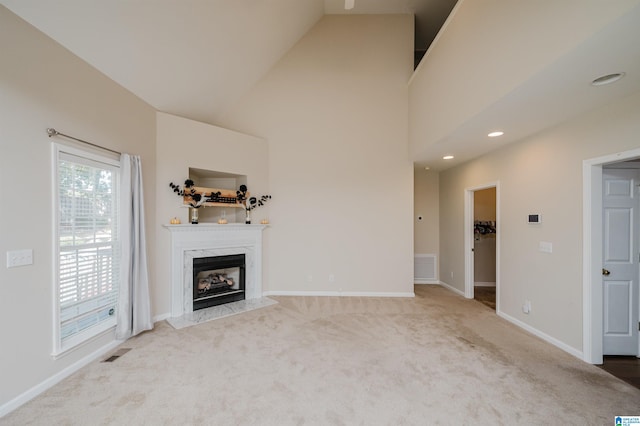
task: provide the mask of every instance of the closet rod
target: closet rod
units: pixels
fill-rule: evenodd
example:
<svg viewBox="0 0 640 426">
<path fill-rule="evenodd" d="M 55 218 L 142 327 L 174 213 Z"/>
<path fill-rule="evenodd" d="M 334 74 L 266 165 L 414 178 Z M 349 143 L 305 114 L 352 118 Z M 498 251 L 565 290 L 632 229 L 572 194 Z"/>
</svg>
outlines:
<svg viewBox="0 0 640 426">
<path fill-rule="evenodd" d="M 78 138 L 62 133 L 53 128 L 47 128 L 46 130 L 49 137 L 56 136 L 62 136 L 88 145 L 101 149 L 114 153 L 118 155 L 121 155 L 121 153 L 117 151 L 98 145 Z"/>
</svg>

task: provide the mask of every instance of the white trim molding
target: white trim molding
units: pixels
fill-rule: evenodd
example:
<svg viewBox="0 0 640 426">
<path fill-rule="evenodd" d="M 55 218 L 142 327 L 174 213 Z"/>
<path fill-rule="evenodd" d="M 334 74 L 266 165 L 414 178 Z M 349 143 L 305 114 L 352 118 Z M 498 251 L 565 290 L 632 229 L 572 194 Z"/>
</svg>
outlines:
<svg viewBox="0 0 640 426">
<path fill-rule="evenodd" d="M 82 368 L 113 350 L 126 341 L 118 340 L 113 340 L 92 353 L 72 364 L 66 368 L 29 389 L 6 403 L 0 407 L 0 418 L 8 414 L 57 384 Z M 168 312 L 164 314 L 158 315 L 153 318 L 154 323 L 159 322 L 171 316 Z"/>
<path fill-rule="evenodd" d="M 464 191 L 464 246 L 465 284 L 464 296 L 470 299 L 474 299 L 474 254 L 472 250 L 474 247 L 474 193 L 477 191 L 491 188 L 495 188 L 496 192 L 496 266 L 496 280 L 495 284 L 496 290 L 496 310 L 500 310 L 500 280 L 501 238 L 501 217 L 500 180 L 481 185 L 467 188 Z"/>
<path fill-rule="evenodd" d="M 310 296 L 320 296 L 343 297 L 384 297 L 407 298 L 411 298 L 415 297 L 415 293 L 411 292 L 350 292 L 328 291 L 281 291 L 275 290 L 273 291 L 265 291 L 263 296 Z"/>
<path fill-rule="evenodd" d="M 166 312 L 168 313 L 165 313 L 154 316 L 152 320 L 153 320 L 154 324 L 161 321 L 165 320 L 171 317 L 171 313 L 170 312 Z"/>
<path fill-rule="evenodd" d="M 0 418 L 6 415 L 52 387 L 68 377 L 83 367 L 87 365 L 119 346 L 124 341 L 114 340 L 90 354 L 65 368 L 59 372 L 36 385 L 9 401 L 0 407 Z"/>
<path fill-rule="evenodd" d="M 640 148 L 585 160 L 583 162 L 583 298 L 583 361 L 594 364 L 603 364 L 603 302 L 601 269 L 603 256 L 602 251 L 603 238 L 602 223 L 602 169 L 604 165 L 640 158 Z"/>
<path fill-rule="evenodd" d="M 465 294 L 466 293 L 442 281 L 440 281 L 439 284 L 440 285 L 445 288 L 461 296 L 466 298 Z"/>
<path fill-rule="evenodd" d="M 515 325 L 521 328 L 547 342 L 572 355 L 582 360 L 583 358 L 583 352 L 580 351 L 545 333 L 503 312 L 497 311 L 497 315 Z"/>
<path fill-rule="evenodd" d="M 474 287 L 496 287 L 496 282 L 476 282 L 478 281 L 474 282 Z"/>
<path fill-rule="evenodd" d="M 583 352 L 580 351 L 549 335 L 515 318 L 499 310 L 495 310 L 497 315 L 516 326 L 517 326 L 547 342 L 572 355 L 582 360 L 583 358 Z M 440 282 L 442 286 L 459 295 L 465 298 L 465 293 L 443 282 Z"/>
</svg>

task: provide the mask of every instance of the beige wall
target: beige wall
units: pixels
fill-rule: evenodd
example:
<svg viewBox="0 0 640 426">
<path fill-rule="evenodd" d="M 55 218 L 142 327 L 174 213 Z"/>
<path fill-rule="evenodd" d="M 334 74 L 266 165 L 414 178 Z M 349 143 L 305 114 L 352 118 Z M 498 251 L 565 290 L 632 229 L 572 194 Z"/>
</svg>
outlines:
<svg viewBox="0 0 640 426">
<path fill-rule="evenodd" d="M 175 194 L 169 186 L 170 182 L 182 184 L 189 176 L 189 168 L 201 169 L 247 176 L 247 186 L 252 194 L 269 194 L 268 157 L 268 148 L 266 142 L 262 139 L 198 122 L 159 112 L 157 116 L 157 156 L 156 179 L 158 184 L 156 189 L 157 205 L 155 214 L 156 224 L 155 228 L 157 245 L 156 251 L 157 279 L 152 288 L 154 315 L 161 316 L 171 312 L 170 261 L 170 233 L 162 226 L 169 223 L 171 217 L 179 217 L 183 223 L 188 223 L 189 209 L 182 207 L 182 199 Z M 255 210 L 252 215 L 258 222 L 261 217 L 268 217 L 270 204 L 274 201 Z M 268 240 L 270 229 L 266 229 L 264 236 L 265 242 L 264 273 L 268 272 Z M 263 285 L 267 290 L 269 283 L 265 279 Z M 216 206 L 204 209 L 218 209 Z"/>
<path fill-rule="evenodd" d="M 486 188 L 488 189 L 479 190 L 474 192 L 474 220 L 485 221 L 496 221 L 496 188 Z"/>
<path fill-rule="evenodd" d="M 439 173 L 435 171 L 425 170 L 422 168 L 416 168 L 414 172 L 414 250 L 415 254 L 438 254 L 439 250 Z M 422 216 L 422 220 L 417 219 Z"/>
<path fill-rule="evenodd" d="M 52 296 L 53 281 L 52 166 L 51 141 L 45 133 L 46 127 L 54 127 L 61 131 L 112 149 L 142 156 L 147 214 L 147 236 L 151 282 L 155 279 L 154 247 L 155 165 L 155 113 L 152 108 L 129 93 L 4 8 L 0 6 L 0 146 L 0 260 L 0 331 L 0 407 L 19 395 L 100 348 L 113 337 L 107 336 L 85 345 L 57 360 L 52 359 L 53 329 L 52 322 L 54 303 Z M 5 265 L 6 252 L 14 249 L 33 249 L 33 265 L 8 269 Z"/>
<path fill-rule="evenodd" d="M 463 231 L 464 189 L 496 181 L 500 184 L 500 282 L 500 304 L 502 312 L 578 350 L 582 350 L 582 160 L 640 147 L 640 92 L 614 103 L 583 115 L 555 128 L 542 132 L 535 136 L 441 173 L 440 177 L 441 273 L 442 279 L 459 290 L 464 291 L 464 244 Z M 539 213 L 543 216 L 541 225 L 527 225 L 528 213 Z M 539 241 L 552 242 L 553 254 L 539 252 Z M 525 300 L 531 300 L 532 308 L 530 315 L 523 314 L 521 308 Z M 449 280 L 451 271 L 455 277 Z"/>
<path fill-rule="evenodd" d="M 408 159 L 407 134 L 407 83 L 412 71 L 413 17 L 409 15 L 340 15 L 330 15 L 323 18 L 231 111 L 220 125 L 266 138 L 269 144 L 269 168 L 272 198 L 271 204 L 270 291 L 289 291 L 413 293 L 413 168 Z"/>
</svg>

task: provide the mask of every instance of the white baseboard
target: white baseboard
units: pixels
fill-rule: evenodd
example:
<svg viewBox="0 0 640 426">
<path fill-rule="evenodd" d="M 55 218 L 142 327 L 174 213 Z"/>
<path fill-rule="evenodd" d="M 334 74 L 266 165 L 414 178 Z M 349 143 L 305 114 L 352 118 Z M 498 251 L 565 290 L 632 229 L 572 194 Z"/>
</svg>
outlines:
<svg viewBox="0 0 640 426">
<path fill-rule="evenodd" d="M 496 282 L 474 282 L 474 286 L 477 287 L 496 287 Z"/>
<path fill-rule="evenodd" d="M 411 292 L 350 292 L 328 291 L 265 291 L 262 296 L 322 296 L 345 297 L 395 297 L 410 298 L 415 297 L 415 293 Z"/>
<path fill-rule="evenodd" d="M 0 418 L 4 416 L 55 385 L 90 363 L 101 357 L 124 342 L 120 340 L 114 340 L 95 351 L 33 387 L 6 403 L 0 406 Z M 158 322 L 170 317 L 170 313 L 164 313 L 153 318 L 154 323 Z"/>
<path fill-rule="evenodd" d="M 570 354 L 581 360 L 584 360 L 583 356 L 583 352 L 576 349 L 543 332 L 501 311 L 496 311 L 497 315 L 504 319 L 549 343 Z M 464 297 L 464 292 L 461 291 L 441 281 L 440 285 Z"/>
<path fill-rule="evenodd" d="M 430 280 L 414 279 L 414 284 L 421 285 L 425 284 L 434 285 L 439 285 L 440 283 L 440 281 L 436 280 Z"/>
<path fill-rule="evenodd" d="M 62 370 L 4 404 L 0 408 L 0 418 L 4 416 L 60 382 L 80 369 L 104 355 L 115 348 L 122 343 L 122 341 L 114 340 Z"/>
<path fill-rule="evenodd" d="M 497 312 L 497 315 L 504 319 L 534 335 L 547 342 L 572 355 L 584 361 L 583 352 L 576 349 L 543 332 L 503 312 Z"/>
<path fill-rule="evenodd" d="M 156 323 L 164 320 L 171 317 L 171 313 L 165 313 L 157 315 L 152 319 L 153 323 Z"/>
<path fill-rule="evenodd" d="M 444 287 L 453 292 L 463 297 L 465 297 L 465 296 L 464 292 L 442 281 L 440 281 L 439 284 Z"/>
<path fill-rule="evenodd" d="M 576 349 L 541 331 L 501 311 L 496 311 L 497 315 L 506 320 L 532 334 L 581 360 L 584 360 L 583 356 L 583 352 Z M 464 297 L 464 292 L 461 291 L 443 282 L 439 282 L 442 286 Z"/>
</svg>

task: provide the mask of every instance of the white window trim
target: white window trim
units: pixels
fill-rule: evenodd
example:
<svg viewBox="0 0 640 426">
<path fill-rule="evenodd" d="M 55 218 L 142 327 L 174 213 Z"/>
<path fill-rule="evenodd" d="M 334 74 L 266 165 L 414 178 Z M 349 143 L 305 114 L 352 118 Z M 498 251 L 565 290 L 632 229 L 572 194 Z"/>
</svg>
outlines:
<svg viewBox="0 0 640 426">
<path fill-rule="evenodd" d="M 59 178 L 58 170 L 60 153 L 70 154 L 120 168 L 119 158 L 114 154 L 100 154 L 90 149 L 81 149 L 77 147 L 61 143 L 52 143 L 52 201 L 53 211 L 52 218 L 53 240 L 53 256 L 52 269 L 53 283 L 52 287 L 53 313 L 53 347 L 52 356 L 55 360 L 110 332 L 115 340 L 116 317 L 109 321 L 104 322 L 81 332 L 69 339 L 63 344 L 61 340 L 59 290 L 58 260 L 60 255 L 58 226 L 59 216 L 59 205 L 60 201 L 58 196 Z"/>
</svg>

